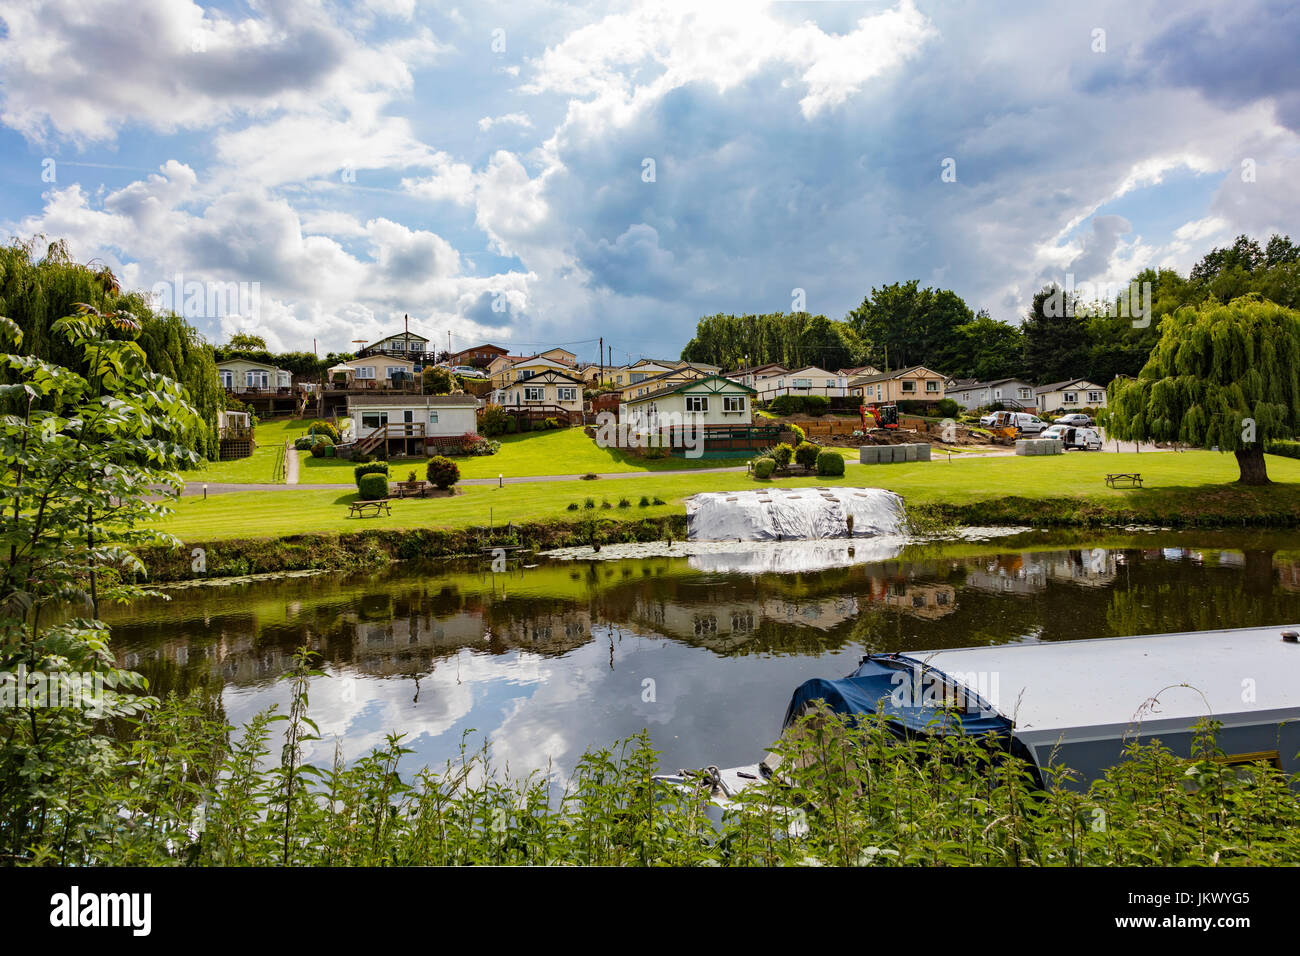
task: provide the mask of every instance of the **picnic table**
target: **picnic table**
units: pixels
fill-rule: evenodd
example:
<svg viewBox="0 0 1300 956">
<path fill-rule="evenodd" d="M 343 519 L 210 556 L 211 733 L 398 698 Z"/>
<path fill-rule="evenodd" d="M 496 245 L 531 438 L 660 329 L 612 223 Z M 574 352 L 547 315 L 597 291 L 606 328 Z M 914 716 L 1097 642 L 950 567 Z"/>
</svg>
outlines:
<svg viewBox="0 0 1300 956">
<path fill-rule="evenodd" d="M 1127 487 L 1143 487 L 1143 480 L 1140 473 L 1108 473 L 1106 477 L 1106 484 L 1111 487 L 1119 487 L 1121 482 L 1127 483 Z"/>
<path fill-rule="evenodd" d="M 351 503 L 348 517 L 378 517 L 381 513 L 391 515 L 389 499 L 378 499 L 374 500 L 360 500 Z M 373 513 L 367 514 L 372 509 Z"/>
</svg>

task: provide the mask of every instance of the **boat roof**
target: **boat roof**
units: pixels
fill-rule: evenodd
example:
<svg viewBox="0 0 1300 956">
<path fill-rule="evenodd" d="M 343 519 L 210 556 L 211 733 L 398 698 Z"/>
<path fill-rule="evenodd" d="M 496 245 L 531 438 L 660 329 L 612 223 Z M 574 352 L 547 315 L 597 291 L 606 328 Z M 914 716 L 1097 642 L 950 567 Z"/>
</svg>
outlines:
<svg viewBox="0 0 1300 956">
<path fill-rule="evenodd" d="M 1282 640 L 1282 631 L 1300 631 L 1300 625 L 1272 626 L 1054 642 L 1038 642 L 904 653 L 897 655 L 923 663 L 974 689 L 1015 725 L 1016 733 L 1056 732 L 1147 722 L 1295 710 L 1300 717 L 1300 644 Z"/>
</svg>

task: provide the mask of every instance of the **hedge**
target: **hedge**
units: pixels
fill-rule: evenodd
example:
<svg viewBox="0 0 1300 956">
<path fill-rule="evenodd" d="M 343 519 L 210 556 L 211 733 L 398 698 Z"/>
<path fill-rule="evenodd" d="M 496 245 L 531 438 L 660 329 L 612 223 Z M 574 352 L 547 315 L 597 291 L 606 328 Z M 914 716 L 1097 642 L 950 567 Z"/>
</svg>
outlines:
<svg viewBox="0 0 1300 956">
<path fill-rule="evenodd" d="M 383 474 L 370 473 L 361 476 L 358 480 L 359 498 L 367 500 L 375 500 L 387 498 L 389 493 L 387 476 Z"/>
<path fill-rule="evenodd" d="M 794 456 L 794 460 L 801 466 L 810 470 L 816 467 L 821 447 L 813 443 L 803 442 L 795 449 Z"/>
<path fill-rule="evenodd" d="M 436 456 L 430 459 L 426 467 L 427 479 L 438 488 L 445 490 L 455 484 L 460 478 L 459 468 L 455 462 L 443 456 Z"/>
<path fill-rule="evenodd" d="M 845 464 L 843 456 L 839 453 L 831 450 L 824 450 L 817 456 L 816 463 L 817 471 L 819 475 L 831 477 L 841 476 L 845 475 Z"/>
<path fill-rule="evenodd" d="M 381 474 L 387 477 L 389 473 L 389 465 L 385 462 L 375 462 L 373 463 L 365 463 L 357 465 L 354 469 L 354 476 L 359 486 L 363 476 L 370 474 Z"/>
<path fill-rule="evenodd" d="M 323 420 L 319 420 L 312 423 L 308 428 L 308 435 L 323 435 L 329 437 L 333 443 L 338 443 L 341 437 L 339 431 L 332 423 Z"/>
</svg>

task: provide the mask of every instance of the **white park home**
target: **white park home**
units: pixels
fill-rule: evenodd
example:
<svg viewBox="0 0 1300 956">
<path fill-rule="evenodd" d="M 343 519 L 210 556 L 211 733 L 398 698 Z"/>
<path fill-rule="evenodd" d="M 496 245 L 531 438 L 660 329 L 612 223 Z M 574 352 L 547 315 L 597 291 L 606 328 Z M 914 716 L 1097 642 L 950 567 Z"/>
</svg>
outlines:
<svg viewBox="0 0 1300 956">
<path fill-rule="evenodd" d="M 1015 378 L 1003 378 L 984 382 L 975 382 L 956 380 L 945 386 L 945 397 L 955 400 L 964 412 L 1001 402 L 1005 408 L 1032 412 L 1038 409 L 1034 385 L 1030 382 Z"/>
<path fill-rule="evenodd" d="M 1041 386 L 1035 389 L 1039 411 L 1043 413 L 1072 412 L 1084 408 L 1106 408 L 1107 400 L 1105 388 L 1081 379 L 1073 379 Z"/>
<path fill-rule="evenodd" d="M 227 392 L 236 393 L 255 392 L 260 393 L 291 389 L 293 375 L 287 370 L 281 369 L 269 364 L 241 358 L 233 358 L 217 363 L 218 376 L 222 386 Z"/>
<path fill-rule="evenodd" d="M 705 426 L 748 425 L 752 423 L 754 389 L 718 375 L 709 376 L 671 385 L 619 404 L 619 422 L 633 428 L 657 428 L 686 423 Z"/>
<path fill-rule="evenodd" d="M 431 436 L 454 436 L 476 431 L 477 399 L 472 395 L 355 395 L 349 395 L 347 404 L 348 416 L 354 420 L 353 433 L 360 439 L 381 426 L 403 424 L 424 424 L 424 434 Z"/>
<path fill-rule="evenodd" d="M 842 397 L 848 393 L 847 389 L 849 377 L 813 366 L 805 366 L 777 375 L 774 379 L 770 377 L 764 380 L 763 387 L 759 388 L 759 401 L 769 401 L 783 394 L 797 395 L 819 395 L 825 397 Z"/>
</svg>

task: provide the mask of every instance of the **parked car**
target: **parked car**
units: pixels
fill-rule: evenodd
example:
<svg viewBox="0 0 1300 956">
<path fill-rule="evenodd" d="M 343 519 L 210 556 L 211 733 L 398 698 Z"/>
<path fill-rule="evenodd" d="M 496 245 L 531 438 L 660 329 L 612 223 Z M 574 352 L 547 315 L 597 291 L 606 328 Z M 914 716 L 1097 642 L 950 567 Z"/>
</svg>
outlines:
<svg viewBox="0 0 1300 956">
<path fill-rule="evenodd" d="M 466 366 L 457 366 L 452 369 L 452 372 L 463 377 L 482 378 L 488 377 L 483 370 L 474 367 Z"/>
<path fill-rule="evenodd" d="M 1062 425 L 1085 426 L 1089 426 L 1093 425 L 1093 419 L 1089 415 L 1082 413 L 1072 413 L 1061 416 L 1055 420 L 1055 424 Z"/>
<path fill-rule="evenodd" d="M 1057 423 L 1044 430 L 1039 437 L 1044 438 L 1052 438 L 1061 440 L 1067 449 L 1090 450 L 1100 451 L 1102 444 L 1102 438 L 1097 431 L 1089 427 L 1075 426 Z"/>
</svg>

